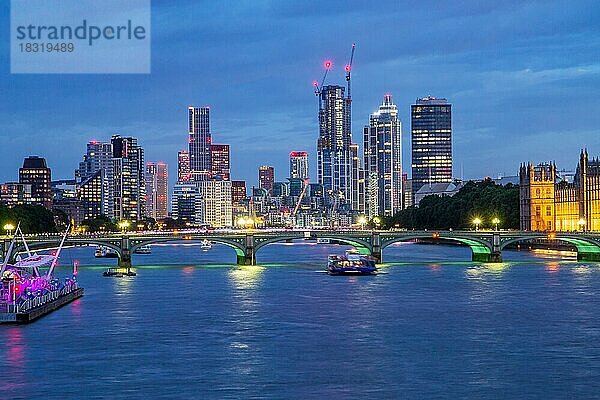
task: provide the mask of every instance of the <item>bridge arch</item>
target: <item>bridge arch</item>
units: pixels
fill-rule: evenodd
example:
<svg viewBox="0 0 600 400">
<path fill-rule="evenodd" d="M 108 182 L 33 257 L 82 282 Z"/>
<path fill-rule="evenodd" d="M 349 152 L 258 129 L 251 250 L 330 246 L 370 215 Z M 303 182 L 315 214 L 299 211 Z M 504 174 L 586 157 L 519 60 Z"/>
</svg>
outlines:
<svg viewBox="0 0 600 400">
<path fill-rule="evenodd" d="M 555 235 L 554 239 L 563 241 L 571 244 L 575 246 L 577 250 L 577 259 L 580 261 L 600 261 L 600 242 L 590 238 L 580 237 L 575 237 L 571 235 L 557 232 Z M 539 235 L 533 234 L 503 240 L 500 246 L 501 250 L 510 245 L 519 242 L 534 239 L 548 239 L 548 233 L 540 233 Z"/>
<path fill-rule="evenodd" d="M 396 237 L 388 237 L 382 236 L 381 241 L 381 251 L 393 243 L 412 241 L 418 239 L 439 239 L 459 243 L 468 246 L 472 252 L 472 261 L 481 262 L 488 262 L 492 261 L 492 255 L 493 251 L 492 244 L 482 239 L 474 237 L 468 237 L 460 235 L 455 236 L 447 233 L 432 232 L 434 233 L 420 234 L 413 234 L 403 235 Z"/>
<path fill-rule="evenodd" d="M 160 238 L 160 237 L 141 240 L 135 240 L 135 242 L 130 248 L 130 253 L 132 254 L 139 248 L 146 245 L 176 241 L 195 242 L 200 242 L 206 240 L 212 243 L 217 243 L 225 245 L 233 249 L 236 254 L 238 263 L 245 258 L 245 248 L 242 244 L 230 239 L 211 236 L 193 236 L 189 239 L 182 237 L 166 237 Z"/>
<path fill-rule="evenodd" d="M 352 246 L 358 250 L 362 255 L 371 255 L 372 247 L 370 243 L 364 240 L 357 238 L 349 238 L 341 236 L 331 235 L 320 235 L 317 237 L 311 237 L 311 239 L 328 239 L 335 242 L 336 241 Z M 292 240 L 302 240 L 306 238 L 302 237 L 288 235 L 290 236 L 282 236 L 265 239 L 255 238 L 254 252 L 256 253 L 259 249 L 270 244 Z"/>
<path fill-rule="evenodd" d="M 122 250 L 120 245 L 113 243 L 100 240 L 87 239 L 81 240 L 74 238 L 69 239 L 68 236 L 63 246 L 77 246 L 94 245 L 107 247 L 115 251 L 120 259 L 122 258 Z M 28 246 L 31 252 L 40 251 L 44 251 L 58 248 L 60 245 L 60 237 L 56 240 L 46 240 L 42 241 L 28 242 Z M 9 260 L 14 260 L 17 254 L 26 251 L 24 244 L 20 243 L 15 245 L 10 256 L 8 254 Z"/>
</svg>

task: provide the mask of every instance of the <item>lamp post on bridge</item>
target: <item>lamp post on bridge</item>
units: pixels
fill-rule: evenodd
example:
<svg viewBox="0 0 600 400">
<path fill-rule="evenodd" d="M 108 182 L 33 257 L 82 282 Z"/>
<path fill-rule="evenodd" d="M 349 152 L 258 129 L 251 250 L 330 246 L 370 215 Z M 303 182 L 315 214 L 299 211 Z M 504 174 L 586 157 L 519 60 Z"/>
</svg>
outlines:
<svg viewBox="0 0 600 400">
<path fill-rule="evenodd" d="M 583 232 L 585 231 L 585 227 L 586 223 L 585 219 L 581 218 L 582 219 L 579 219 L 578 223 L 579 229 Z"/>
<path fill-rule="evenodd" d="M 14 225 L 8 223 L 3 226 L 5 227 L 3 227 L 6 232 L 6 235 L 9 236 L 10 236 L 11 232 L 15 229 Z"/>
<path fill-rule="evenodd" d="M 475 226 L 475 230 L 478 231 L 479 229 L 480 224 L 482 223 L 481 219 L 477 217 L 478 218 L 476 218 L 472 221 Z"/>
<path fill-rule="evenodd" d="M 500 222 L 499 218 L 495 217 L 496 218 L 493 218 L 492 222 L 495 226 L 495 230 L 498 231 L 498 226 Z"/>
</svg>

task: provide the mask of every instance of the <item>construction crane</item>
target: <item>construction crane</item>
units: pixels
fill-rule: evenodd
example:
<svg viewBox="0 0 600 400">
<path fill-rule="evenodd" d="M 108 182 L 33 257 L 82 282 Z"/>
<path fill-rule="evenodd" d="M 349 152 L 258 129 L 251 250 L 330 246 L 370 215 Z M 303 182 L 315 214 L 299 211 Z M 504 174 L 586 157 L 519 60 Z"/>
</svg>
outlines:
<svg viewBox="0 0 600 400">
<path fill-rule="evenodd" d="M 352 44 L 351 55 L 349 63 L 345 66 L 346 75 L 347 87 L 347 102 L 351 102 L 351 72 L 356 44 L 354 44 L 356 43 Z"/>
<path fill-rule="evenodd" d="M 319 110 L 323 109 L 322 108 L 322 105 L 320 97 L 327 75 L 329 71 L 333 66 L 333 62 L 329 60 L 326 60 L 323 64 L 325 71 L 322 79 L 320 84 L 320 86 L 318 81 L 313 81 L 314 92 L 318 99 L 319 103 Z"/>
<path fill-rule="evenodd" d="M 296 216 L 298 210 L 304 196 L 310 183 L 309 179 L 305 179 L 303 180 L 304 186 L 299 196 L 299 198 L 295 207 L 291 215 L 292 218 Z"/>
</svg>

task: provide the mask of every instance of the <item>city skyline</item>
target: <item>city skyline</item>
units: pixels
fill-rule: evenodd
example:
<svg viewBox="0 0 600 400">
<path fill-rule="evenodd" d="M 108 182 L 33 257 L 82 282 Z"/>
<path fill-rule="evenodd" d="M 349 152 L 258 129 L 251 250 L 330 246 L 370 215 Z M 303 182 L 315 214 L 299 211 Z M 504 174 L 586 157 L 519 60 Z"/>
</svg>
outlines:
<svg viewBox="0 0 600 400">
<path fill-rule="evenodd" d="M 212 130 L 220 137 L 219 142 L 231 144 L 231 177 L 252 182 L 255 169 L 262 164 L 274 165 L 278 182 L 284 178 L 290 151 L 308 151 L 311 165 L 317 165 L 314 144 L 319 129 L 315 116 L 316 102 L 309 83 L 322 75 L 322 61 L 330 57 L 335 64 L 328 77 L 328 84 L 343 84 L 343 65 L 348 61 L 351 43 L 357 43 L 353 74 L 353 141 L 360 144 L 360 130 L 383 94 L 393 93 L 403 125 L 403 165 L 408 165 L 410 146 L 408 131 L 411 101 L 429 95 L 448 98 L 454 109 L 454 175 L 475 178 L 502 173 L 516 176 L 516 165 L 523 160 L 554 158 L 559 164 L 568 164 L 568 154 L 580 147 L 600 147 L 600 139 L 594 130 L 599 123 L 593 100 L 594 89 L 599 83 L 600 68 L 591 57 L 600 42 L 593 20 L 599 15 L 592 2 L 578 2 L 568 8 L 555 2 L 538 5 L 520 2 L 497 5 L 467 3 L 461 11 L 444 4 L 433 10 L 419 4 L 405 9 L 382 7 L 380 11 L 330 5 L 319 11 L 309 4 L 304 9 L 272 3 L 251 10 L 239 5 L 225 11 L 213 3 L 204 11 L 190 3 L 176 10 L 165 6 L 153 6 L 154 18 L 181 18 L 181 29 L 196 33 L 206 49 L 184 68 L 179 61 L 190 49 L 172 45 L 166 26 L 154 23 L 152 74 L 139 76 L 77 75 L 9 75 L 7 62 L 1 63 L 0 80 L 5 107 L 0 111 L 2 135 L 11 145 L 11 151 L 0 150 L 1 181 L 15 181 L 14 166 L 28 155 L 45 156 L 57 179 L 68 177 L 79 161 L 80 151 L 91 139 L 107 138 L 116 133 L 137 138 L 152 160 L 162 160 L 174 167 L 187 128 L 182 117 L 190 104 L 211 106 Z M 345 26 L 358 11 L 373 20 L 397 19 L 397 24 L 388 24 L 382 33 L 360 26 Z M 447 38 L 432 35 L 416 45 L 412 40 L 427 12 L 430 29 L 449 28 Z M 274 32 L 287 32 L 284 41 L 262 31 L 253 21 L 272 20 Z M 207 12 L 220 16 L 205 27 L 192 26 L 192 22 Z M 281 149 L 275 149 L 270 138 L 284 132 L 291 138 Z M 326 19 L 332 22 L 320 27 L 319 39 L 304 29 Z M 8 22 L 8 4 L 0 5 L 0 22 Z M 559 149 L 556 144 L 565 134 L 571 139 Z M 177 35 L 177 41 L 190 45 L 182 35 Z M 40 90 L 42 94 L 33 99 L 31 94 Z M 177 175 L 171 172 L 170 187 Z M 96 112 L 88 112 L 92 103 Z M 316 181 L 314 168 L 310 178 Z M 515 21 L 506 27 L 505 20 Z M 344 29 L 343 40 L 337 38 Z"/>
</svg>

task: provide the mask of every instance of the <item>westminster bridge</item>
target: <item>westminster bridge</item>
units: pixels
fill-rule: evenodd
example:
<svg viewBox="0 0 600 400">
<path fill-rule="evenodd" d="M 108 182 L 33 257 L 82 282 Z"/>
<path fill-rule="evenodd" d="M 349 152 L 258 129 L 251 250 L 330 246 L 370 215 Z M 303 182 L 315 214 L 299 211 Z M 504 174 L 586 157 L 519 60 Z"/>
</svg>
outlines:
<svg viewBox="0 0 600 400">
<path fill-rule="evenodd" d="M 420 240 L 451 242 L 468 246 L 472 252 L 472 260 L 479 262 L 502 262 L 502 249 L 512 244 L 537 239 L 557 240 L 571 244 L 577 249 L 577 259 L 583 261 L 600 261 L 600 232 L 553 232 L 509 231 L 412 231 L 405 230 L 391 231 L 366 230 L 263 230 L 183 231 L 141 232 L 129 232 L 117 234 L 79 234 L 66 236 L 65 246 L 77 246 L 92 245 L 105 246 L 114 250 L 118 256 L 118 265 L 122 267 L 131 267 L 131 256 L 140 246 L 175 241 L 208 241 L 212 243 L 219 243 L 233 248 L 237 256 L 237 265 L 254 265 L 257 252 L 263 247 L 276 242 L 290 242 L 296 240 L 315 240 L 320 239 L 326 242 L 351 245 L 357 249 L 361 254 L 370 255 L 379 263 L 383 262 L 383 250 L 392 243 Z M 27 243 L 31 251 L 47 250 L 58 247 L 62 238 L 59 234 L 26 235 Z M 9 257 L 14 260 L 16 255 L 25 251 L 24 244 L 16 242 Z M 3 260 L 9 248 L 11 238 L 5 237 L 0 244 Z"/>
</svg>

